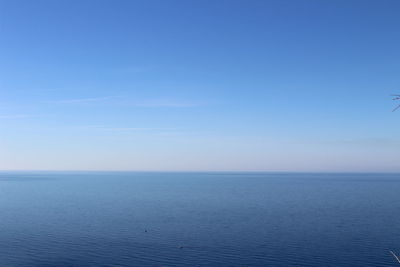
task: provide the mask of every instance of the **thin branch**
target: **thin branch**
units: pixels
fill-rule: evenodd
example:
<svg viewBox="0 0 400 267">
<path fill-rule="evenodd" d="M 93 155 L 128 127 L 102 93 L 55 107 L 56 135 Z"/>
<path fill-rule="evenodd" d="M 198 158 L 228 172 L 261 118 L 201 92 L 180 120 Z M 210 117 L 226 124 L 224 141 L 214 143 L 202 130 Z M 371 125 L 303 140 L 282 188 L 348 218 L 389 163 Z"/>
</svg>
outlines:
<svg viewBox="0 0 400 267">
<path fill-rule="evenodd" d="M 392 99 L 395 101 L 400 100 L 400 95 L 393 95 L 391 95 L 396 97 Z M 393 111 L 393 112 L 400 108 L 400 105 L 396 107 Z"/>
<path fill-rule="evenodd" d="M 390 251 L 390 252 L 397 261 L 400 265 L 400 258 L 392 251 Z"/>
</svg>

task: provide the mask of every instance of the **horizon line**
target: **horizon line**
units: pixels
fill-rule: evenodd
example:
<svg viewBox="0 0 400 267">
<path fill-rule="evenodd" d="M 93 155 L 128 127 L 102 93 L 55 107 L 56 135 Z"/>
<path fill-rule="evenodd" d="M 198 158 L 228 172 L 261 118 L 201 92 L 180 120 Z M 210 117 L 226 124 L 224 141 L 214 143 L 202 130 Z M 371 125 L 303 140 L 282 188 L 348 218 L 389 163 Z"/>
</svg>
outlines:
<svg viewBox="0 0 400 267">
<path fill-rule="evenodd" d="M 19 170 L 14 170 L 12 169 L 8 170 L 4 169 L 0 169 L 0 172 L 145 172 L 152 173 L 150 172 L 159 173 L 219 173 L 293 173 L 316 174 L 327 174 L 331 173 L 344 174 L 400 174 L 400 170 L 398 171 L 300 171 L 270 170 L 60 170 L 62 169 L 56 170 L 47 169 Z"/>
</svg>

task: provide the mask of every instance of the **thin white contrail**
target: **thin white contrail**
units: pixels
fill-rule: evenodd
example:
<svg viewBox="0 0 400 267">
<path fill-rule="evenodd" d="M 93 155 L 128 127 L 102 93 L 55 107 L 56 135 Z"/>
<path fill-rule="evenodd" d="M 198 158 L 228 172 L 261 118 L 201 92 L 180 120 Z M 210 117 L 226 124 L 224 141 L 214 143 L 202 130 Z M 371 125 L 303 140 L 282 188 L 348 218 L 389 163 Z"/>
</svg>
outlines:
<svg viewBox="0 0 400 267">
<path fill-rule="evenodd" d="M 400 260 L 398 256 L 392 251 L 390 251 L 390 252 L 397 261 L 399 264 L 400 262 Z"/>
</svg>

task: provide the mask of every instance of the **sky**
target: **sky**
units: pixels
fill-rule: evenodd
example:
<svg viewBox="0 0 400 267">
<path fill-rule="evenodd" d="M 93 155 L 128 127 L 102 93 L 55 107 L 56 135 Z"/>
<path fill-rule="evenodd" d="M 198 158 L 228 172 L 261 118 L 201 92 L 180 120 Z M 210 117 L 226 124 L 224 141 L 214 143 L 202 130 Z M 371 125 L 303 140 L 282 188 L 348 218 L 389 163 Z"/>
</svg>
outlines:
<svg viewBox="0 0 400 267">
<path fill-rule="evenodd" d="M 400 112 L 391 112 L 396 105 L 390 95 L 400 93 L 400 1 L 396 0 L 150 0 L 36 0 L 0 0 L 0 170 L 138 170 L 161 171 L 284 171 L 319 172 L 400 172 Z"/>
</svg>

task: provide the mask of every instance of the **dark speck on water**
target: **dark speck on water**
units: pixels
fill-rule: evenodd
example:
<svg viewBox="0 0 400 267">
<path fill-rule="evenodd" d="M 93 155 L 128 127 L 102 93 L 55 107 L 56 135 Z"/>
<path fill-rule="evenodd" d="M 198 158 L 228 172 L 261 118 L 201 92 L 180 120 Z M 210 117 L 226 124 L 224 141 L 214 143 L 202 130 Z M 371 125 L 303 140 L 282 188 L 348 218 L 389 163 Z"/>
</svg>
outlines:
<svg viewBox="0 0 400 267">
<path fill-rule="evenodd" d="M 400 255 L 400 175 L 394 174 L 221 173 L 156 173 L 120 172 L 0 172 L 0 266 L 22 267 L 39 266 L 254 266 L 297 266 L 340 267 L 399 266 L 392 254 Z"/>
</svg>

